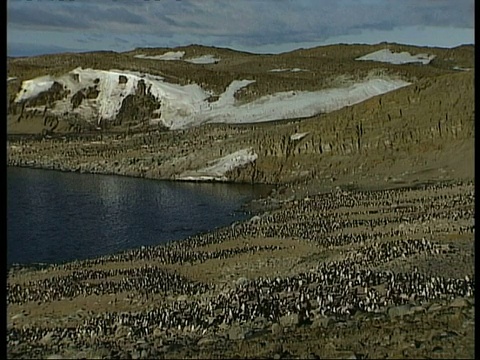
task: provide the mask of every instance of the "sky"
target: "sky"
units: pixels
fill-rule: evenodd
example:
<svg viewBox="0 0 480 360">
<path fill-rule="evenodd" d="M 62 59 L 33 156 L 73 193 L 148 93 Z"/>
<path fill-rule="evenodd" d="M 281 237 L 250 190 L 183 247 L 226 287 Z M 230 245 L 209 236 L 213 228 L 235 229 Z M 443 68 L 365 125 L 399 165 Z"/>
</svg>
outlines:
<svg viewBox="0 0 480 360">
<path fill-rule="evenodd" d="M 173 47 L 194 44 L 229 48 L 256 53 L 278 53 L 304 48 L 340 43 L 355 43 L 374 44 L 386 41 L 421 46 L 451 47 L 474 43 L 474 0 L 100 0 L 7 0 L 7 56 L 28 56 L 51 53 L 68 52 L 81 52 L 101 50 L 126 51 L 141 47 Z"/>
</svg>

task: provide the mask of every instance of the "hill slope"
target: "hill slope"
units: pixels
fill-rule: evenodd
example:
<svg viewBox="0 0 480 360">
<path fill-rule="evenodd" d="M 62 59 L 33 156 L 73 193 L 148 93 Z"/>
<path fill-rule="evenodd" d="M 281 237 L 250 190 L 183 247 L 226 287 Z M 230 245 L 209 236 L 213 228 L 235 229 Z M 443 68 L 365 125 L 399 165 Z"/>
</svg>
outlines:
<svg viewBox="0 0 480 360">
<path fill-rule="evenodd" d="M 358 45 L 335 45 L 276 55 L 257 55 L 222 49 L 193 46 L 173 49 L 139 49 L 123 54 L 111 53 L 69 54 L 21 59 L 10 59 L 8 65 L 10 107 L 8 118 L 9 134 L 48 133 L 54 138 L 36 142 L 18 143 L 10 136 L 9 163 L 66 170 L 120 174 L 163 179 L 220 179 L 228 181 L 283 183 L 310 181 L 322 183 L 341 178 L 350 183 L 378 181 L 385 178 L 399 182 L 421 178 L 427 168 L 435 168 L 437 178 L 473 177 L 473 133 L 474 115 L 472 46 L 449 49 L 420 48 L 382 44 L 374 46 Z M 387 47 L 392 52 L 410 53 L 413 60 L 419 54 L 426 54 L 428 63 L 388 64 Z M 217 63 L 197 64 L 183 60 L 204 58 L 209 55 L 218 59 Z M 358 61 L 362 56 L 383 51 L 382 61 Z M 251 152 L 251 161 L 233 162 L 236 152 Z M 216 169 L 209 173 L 213 163 L 224 163 L 222 174 Z M 159 60 L 166 52 L 173 60 Z M 140 54 L 154 59 L 137 58 Z"/>
</svg>

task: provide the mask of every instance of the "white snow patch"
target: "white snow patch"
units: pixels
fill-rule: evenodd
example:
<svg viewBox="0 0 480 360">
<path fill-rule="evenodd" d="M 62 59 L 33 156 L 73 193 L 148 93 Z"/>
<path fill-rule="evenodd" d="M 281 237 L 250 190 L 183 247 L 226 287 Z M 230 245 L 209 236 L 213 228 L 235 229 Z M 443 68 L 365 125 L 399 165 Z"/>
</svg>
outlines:
<svg viewBox="0 0 480 360">
<path fill-rule="evenodd" d="M 217 58 L 216 58 L 212 55 L 204 55 L 196 58 L 188 59 L 185 60 L 185 61 L 190 63 L 197 64 L 210 64 L 218 62 L 221 59 Z"/>
<path fill-rule="evenodd" d="M 223 178 L 221 179 L 211 176 L 204 176 L 198 175 L 200 176 L 184 176 L 176 178 L 175 179 L 175 180 L 186 181 L 225 181 L 227 180 Z"/>
<path fill-rule="evenodd" d="M 246 148 L 235 152 L 210 162 L 210 165 L 195 171 L 189 171 L 184 173 L 178 177 L 178 180 L 199 181 L 207 181 L 211 180 L 220 181 L 224 181 L 228 180 L 225 175 L 227 172 L 232 170 L 237 167 L 242 166 L 255 161 L 258 156 L 253 150 L 252 148 Z"/>
<path fill-rule="evenodd" d="M 217 108 L 222 107 L 224 107 L 230 105 L 234 105 L 235 101 L 235 100 L 234 96 L 237 91 L 249 85 L 250 84 L 255 82 L 255 80 L 234 80 L 227 88 L 225 92 L 221 94 L 218 100 L 214 103 L 213 107 Z"/>
<path fill-rule="evenodd" d="M 239 105 L 234 96 L 238 90 L 254 82 L 254 80 L 234 80 L 215 102 L 206 101 L 212 94 L 195 84 L 183 86 L 164 82 L 162 77 L 139 73 L 116 70 L 109 71 L 78 68 L 56 79 L 46 76 L 22 82 L 22 90 L 17 94 L 16 101 L 19 102 L 35 96 L 44 91 L 49 90 L 55 80 L 71 92 L 66 98 L 55 102 L 55 106 L 49 111 L 60 116 L 66 112 L 75 113 L 87 119 L 92 119 L 97 121 L 114 119 L 121 107 L 124 98 L 129 95 L 135 93 L 139 81 L 143 80 L 150 92 L 161 105 L 149 123 L 160 123 L 171 129 L 181 129 L 206 123 L 249 123 L 306 117 L 329 112 L 364 101 L 364 100 L 411 84 L 402 80 L 380 79 L 371 79 L 348 87 L 328 89 L 313 92 L 301 91 L 281 92 L 265 96 L 251 102 Z M 71 100 L 73 94 L 90 86 L 96 86 L 100 93 L 96 99 L 84 99 L 80 106 L 73 110 Z M 119 79 L 122 74 L 128 81 L 120 85 Z"/>
<path fill-rule="evenodd" d="M 382 49 L 358 58 L 355 60 L 368 61 L 374 61 L 390 63 L 395 64 L 400 64 L 413 63 L 420 62 L 425 65 L 430 63 L 435 57 L 435 55 L 422 54 L 418 54 L 414 56 L 407 52 L 396 53 L 392 53 L 389 49 Z"/>
<path fill-rule="evenodd" d="M 8 77 L 7 80 L 7 82 L 13 81 L 17 79 L 17 77 Z"/>
<path fill-rule="evenodd" d="M 291 135 L 290 138 L 292 141 L 299 140 L 303 138 L 310 133 L 306 132 L 303 132 L 305 133 L 296 133 Z"/>
<path fill-rule="evenodd" d="M 464 68 L 456 66 L 455 67 L 454 65 L 453 70 L 462 71 L 469 71 L 472 69 L 468 68 Z"/>
<path fill-rule="evenodd" d="M 286 72 L 290 71 L 291 72 L 295 72 L 308 71 L 308 70 L 297 68 L 293 68 L 291 69 L 272 69 L 268 71 L 271 72 Z"/>
<path fill-rule="evenodd" d="M 185 51 L 181 51 L 173 52 L 172 51 L 159 55 L 151 56 L 142 54 L 134 55 L 134 57 L 139 58 L 145 59 L 162 60 L 170 61 L 175 60 L 180 60 L 185 55 Z"/>
<path fill-rule="evenodd" d="M 207 112 L 201 114 L 197 114 L 196 119 L 198 123 L 208 122 L 241 123 L 251 123 L 313 116 L 320 113 L 325 113 L 337 110 L 346 106 L 350 106 L 368 99 L 375 96 L 395 90 L 411 84 L 408 82 L 400 80 L 370 79 L 370 80 L 355 84 L 349 87 L 343 88 L 326 89 L 313 92 L 301 91 L 293 91 L 276 93 L 272 95 L 268 95 L 249 103 L 241 105 L 225 106 L 219 108 L 213 107 Z"/>
<path fill-rule="evenodd" d="M 143 80 L 147 88 L 161 103 L 161 119 L 167 124 L 175 119 L 190 120 L 204 102 L 210 95 L 199 86 L 195 84 L 183 86 L 164 82 L 161 77 L 138 73 L 114 70 L 109 71 L 77 68 L 55 80 L 71 91 L 65 99 L 57 101 L 51 112 L 60 115 L 67 111 L 85 116 L 108 120 L 114 118 L 120 109 L 124 98 L 135 92 L 139 81 Z M 14 101 L 19 102 L 35 96 L 44 91 L 49 90 L 54 81 L 50 76 L 23 81 L 22 88 Z M 95 86 L 95 79 L 99 79 L 97 86 L 100 95 L 95 99 L 85 99 L 78 108 L 72 110 L 71 97 L 80 90 L 90 86 Z M 127 82 L 123 84 L 118 83 L 120 75 L 127 77 Z M 73 75 L 78 75 L 78 81 L 74 79 Z"/>
<path fill-rule="evenodd" d="M 29 98 L 37 95 L 42 92 L 49 90 L 53 86 L 54 80 L 49 76 L 43 76 L 34 79 L 23 81 L 22 86 L 20 92 L 16 95 L 15 101 L 18 102 Z"/>
</svg>

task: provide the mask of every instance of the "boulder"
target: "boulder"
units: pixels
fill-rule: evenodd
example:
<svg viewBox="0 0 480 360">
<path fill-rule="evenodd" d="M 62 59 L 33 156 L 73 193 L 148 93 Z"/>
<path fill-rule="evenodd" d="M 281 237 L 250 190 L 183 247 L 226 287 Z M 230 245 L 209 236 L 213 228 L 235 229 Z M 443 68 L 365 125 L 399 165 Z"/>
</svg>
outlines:
<svg viewBox="0 0 480 360">
<path fill-rule="evenodd" d="M 283 331 L 283 330 L 282 326 L 277 323 L 273 323 L 271 327 L 271 331 L 273 335 L 278 335 L 282 333 Z"/>
<path fill-rule="evenodd" d="M 129 334 L 130 330 L 130 328 L 129 327 L 120 325 L 121 326 L 118 326 L 115 332 L 115 338 L 121 338 L 125 337 Z"/>
<path fill-rule="evenodd" d="M 186 295 L 180 295 L 177 297 L 177 301 L 180 302 L 185 302 L 187 301 L 189 297 Z"/>
<path fill-rule="evenodd" d="M 249 280 L 248 279 L 244 277 L 242 277 L 238 278 L 235 282 L 235 285 L 240 286 L 245 284 L 248 283 Z"/>
<path fill-rule="evenodd" d="M 214 337 L 208 336 L 207 336 L 198 340 L 197 344 L 199 347 L 206 346 L 213 344 L 217 341 Z"/>
<path fill-rule="evenodd" d="M 387 312 L 390 317 L 402 317 L 406 315 L 411 314 L 413 313 L 412 309 L 412 305 L 408 304 L 403 304 L 405 305 L 393 306 L 395 307 L 390 307 Z"/>
<path fill-rule="evenodd" d="M 44 335 L 40 341 L 40 343 L 46 345 L 51 343 L 54 337 L 54 336 L 53 332 L 48 332 L 45 336 Z"/>
<path fill-rule="evenodd" d="M 315 317 L 311 325 L 314 328 L 327 328 L 332 324 L 334 323 L 334 319 L 332 317 L 326 316 L 322 316 L 320 315 Z"/>
<path fill-rule="evenodd" d="M 469 303 L 464 298 L 458 297 L 457 296 L 449 305 L 449 307 L 457 308 L 461 308 L 468 307 L 469 305 Z"/>
<path fill-rule="evenodd" d="M 162 329 L 157 327 L 157 329 L 156 327 L 153 331 L 153 336 L 156 337 L 160 337 L 164 334 L 163 333 Z"/>
<path fill-rule="evenodd" d="M 284 327 L 291 327 L 298 326 L 300 323 L 300 319 L 299 314 L 294 314 L 296 313 L 288 315 L 283 316 L 279 319 L 279 323 Z"/>
<path fill-rule="evenodd" d="M 244 340 L 249 332 L 249 330 L 241 327 L 240 325 L 233 325 L 228 332 L 228 338 L 231 340 Z"/>
<path fill-rule="evenodd" d="M 441 309 L 442 309 L 442 305 L 437 303 L 435 303 L 431 304 L 428 308 L 428 312 L 432 312 L 437 311 Z"/>
</svg>

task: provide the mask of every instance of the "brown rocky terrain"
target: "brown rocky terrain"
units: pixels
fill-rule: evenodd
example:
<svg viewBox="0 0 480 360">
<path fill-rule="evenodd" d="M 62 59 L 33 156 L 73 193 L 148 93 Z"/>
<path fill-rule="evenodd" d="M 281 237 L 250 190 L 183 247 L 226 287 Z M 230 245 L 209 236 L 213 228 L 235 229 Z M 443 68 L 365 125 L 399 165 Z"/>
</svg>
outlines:
<svg viewBox="0 0 480 360">
<path fill-rule="evenodd" d="M 473 183 L 444 183 L 380 191 L 336 191 L 283 203 L 280 209 L 269 211 L 237 225 L 198 235 L 164 246 L 133 250 L 101 258 L 36 269 L 12 269 L 9 274 L 7 295 L 8 309 L 8 358 L 325 358 L 472 358 L 474 354 L 474 190 Z"/>
<path fill-rule="evenodd" d="M 176 180 L 238 150 L 250 148 L 258 155 L 254 161 L 226 172 L 227 181 L 277 184 L 269 197 L 250 205 L 258 213 L 249 221 L 161 247 L 134 250 L 97 259 L 37 269 L 10 269 L 8 277 L 7 348 L 9 358 L 232 358 L 474 358 L 474 89 L 473 45 L 453 49 L 421 48 L 393 44 L 339 45 L 305 49 L 278 55 L 259 55 L 198 46 L 173 49 L 185 53 L 185 59 L 208 54 L 223 59 L 216 64 L 196 65 L 183 61 L 164 61 L 135 58 L 137 54 L 158 55 L 172 49 L 140 49 L 125 53 L 60 54 L 31 58 L 7 59 L 8 85 L 7 148 L 9 165 Z M 219 95 L 232 80 L 253 79 L 257 81 L 235 95 L 238 101 L 247 102 L 264 95 L 286 90 L 305 91 L 341 86 L 378 74 L 405 79 L 413 84 L 336 111 L 307 118 L 255 124 L 212 124 L 172 131 L 142 123 L 156 106 L 144 90 L 123 103 L 119 121 L 97 131 L 78 119 L 22 112 L 22 105 L 13 101 L 22 81 L 43 75 L 62 74 L 77 67 L 148 72 L 178 84 L 197 83 Z M 391 50 L 437 55 L 429 65 L 397 65 L 353 59 L 388 46 Z M 32 100 L 49 106 L 64 90 L 54 88 Z M 271 68 L 302 68 L 310 72 L 268 72 Z M 95 95 L 93 90 L 77 97 Z"/>
<path fill-rule="evenodd" d="M 226 175 L 232 181 L 279 183 L 311 179 L 339 178 L 348 175 L 358 181 L 372 173 L 372 167 L 386 166 L 397 174 L 385 174 L 401 179 L 405 171 L 424 171 L 436 166 L 424 162 L 448 162 L 447 157 L 436 156 L 423 160 L 418 157 L 429 154 L 452 153 L 448 157 L 453 164 L 457 163 L 456 156 L 473 153 L 473 121 L 474 117 L 473 86 L 473 71 L 456 71 L 444 68 L 446 63 L 466 67 L 473 66 L 466 56 L 471 48 L 445 49 L 427 49 L 437 56 L 430 65 L 394 65 L 382 63 L 353 61 L 358 55 L 370 51 L 364 46 L 338 46 L 338 53 L 334 62 L 332 47 L 323 47 L 275 56 L 244 54 L 232 58 L 239 62 L 245 58 L 252 59 L 241 68 L 255 69 L 254 61 L 267 68 L 279 63 L 283 66 L 301 67 L 303 62 L 323 70 L 314 76 L 296 73 L 261 74 L 265 77 L 247 88 L 252 91 L 258 86 L 268 86 L 272 92 L 301 83 L 296 89 L 305 91 L 309 86 L 303 77 L 310 77 L 314 82 L 321 78 L 333 79 L 362 71 L 390 71 L 410 79 L 417 79 L 412 85 L 333 112 L 298 121 L 248 125 L 226 125 L 218 124 L 166 133 L 157 129 L 131 134 L 121 130 L 122 126 L 112 128 L 113 133 L 88 134 L 88 139 L 62 137 L 61 120 L 52 122 L 58 126 L 52 139 L 41 138 L 23 143 L 10 140 L 9 163 L 67 170 L 131 175 L 151 178 L 174 179 L 187 170 L 194 170 L 204 167 L 210 161 L 243 148 L 252 147 L 259 156 L 255 163 Z M 83 58 L 86 66 L 99 64 L 103 61 L 113 67 L 121 67 L 115 61 L 130 54 L 109 54 L 102 56 L 83 54 L 68 57 L 64 54 L 55 59 L 63 65 L 52 66 L 52 71 L 80 65 Z M 15 115 L 8 115 L 8 133 L 41 132 L 50 119 L 41 120 L 35 116 L 14 120 Z M 23 79 L 32 65 L 23 64 L 33 60 L 27 59 L 13 59 L 9 65 L 9 76 Z M 154 63 L 174 73 L 178 67 L 194 66 L 176 61 L 149 60 Z M 119 111 L 119 124 L 133 112 L 139 113 L 133 96 L 131 102 Z M 229 53 L 194 47 L 185 50 L 197 55 L 201 51 L 223 57 Z M 208 74 L 218 65 L 225 72 L 226 65 L 222 63 L 200 66 Z M 437 175 L 447 179 L 452 174 L 448 164 L 442 164 L 444 173 Z M 340 69 L 322 68 L 324 62 L 339 64 Z M 294 133 L 307 133 L 305 137 L 295 141 L 290 138 Z M 210 84 L 219 84 L 222 80 L 214 76 L 208 76 Z M 203 72 L 184 69 L 184 77 Z M 152 70 L 133 63 L 129 66 L 136 70 Z M 400 168 L 389 166 L 393 162 L 405 162 Z M 468 151 L 458 154 L 459 143 Z M 407 48 L 413 53 L 428 50 L 419 48 L 414 50 Z M 243 78 L 243 73 L 237 73 L 236 78 Z M 371 50 L 377 50 L 378 46 L 370 46 Z M 41 57 L 37 67 L 42 68 Z M 60 61 L 65 56 L 69 61 Z M 136 59 L 142 64 L 145 59 Z"/>
</svg>

